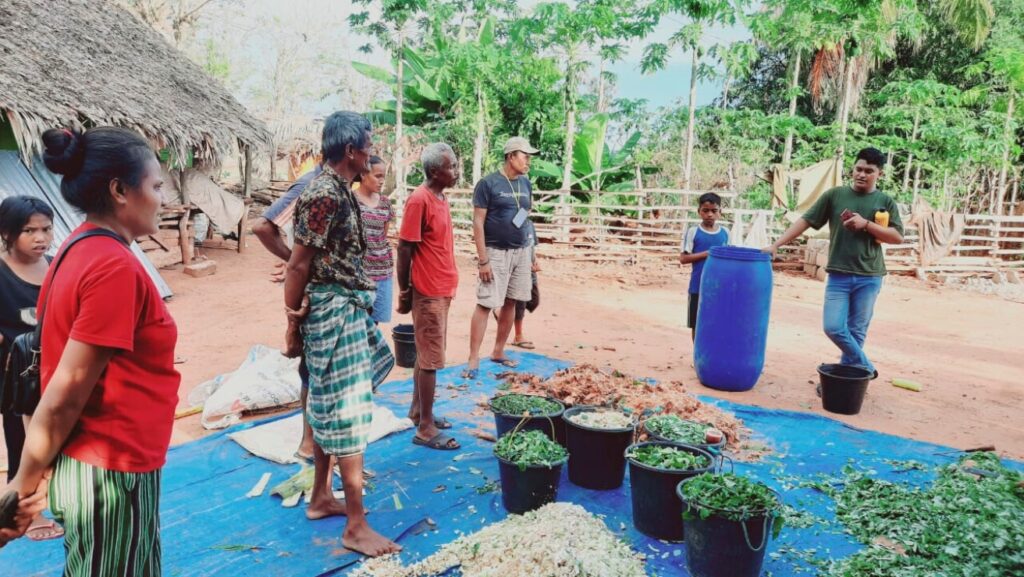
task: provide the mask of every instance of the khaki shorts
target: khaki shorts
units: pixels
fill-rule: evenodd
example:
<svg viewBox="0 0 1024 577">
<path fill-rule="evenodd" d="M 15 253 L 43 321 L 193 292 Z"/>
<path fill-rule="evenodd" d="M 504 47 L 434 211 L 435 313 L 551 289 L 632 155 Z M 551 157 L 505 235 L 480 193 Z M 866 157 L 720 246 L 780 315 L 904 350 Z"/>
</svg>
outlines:
<svg viewBox="0 0 1024 577">
<path fill-rule="evenodd" d="M 477 294 L 478 304 L 489 309 L 494 309 L 502 307 L 507 299 L 519 301 L 529 301 L 531 297 L 532 283 L 531 271 L 532 267 L 531 252 L 529 248 L 509 249 L 500 249 L 487 247 L 487 256 L 493 275 L 493 280 L 489 283 L 478 281 Z"/>
<path fill-rule="evenodd" d="M 452 299 L 448 297 L 426 297 L 413 288 L 412 308 L 411 312 L 414 328 L 414 337 L 417 355 L 416 362 L 417 368 L 429 370 L 442 370 L 445 366 L 445 359 L 447 324 L 448 314 Z"/>
</svg>

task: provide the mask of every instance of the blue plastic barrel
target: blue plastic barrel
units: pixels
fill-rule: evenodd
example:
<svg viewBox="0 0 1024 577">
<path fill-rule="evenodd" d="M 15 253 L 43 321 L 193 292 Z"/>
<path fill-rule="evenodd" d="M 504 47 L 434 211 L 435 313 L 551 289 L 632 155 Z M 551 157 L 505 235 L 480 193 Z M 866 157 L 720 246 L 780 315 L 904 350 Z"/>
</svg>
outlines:
<svg viewBox="0 0 1024 577">
<path fill-rule="evenodd" d="M 701 383 L 711 388 L 728 391 L 745 391 L 754 387 L 762 372 L 764 364 L 772 288 L 771 256 L 756 249 L 728 246 L 712 247 L 703 270 L 700 288 L 694 356 L 696 372 Z"/>
</svg>

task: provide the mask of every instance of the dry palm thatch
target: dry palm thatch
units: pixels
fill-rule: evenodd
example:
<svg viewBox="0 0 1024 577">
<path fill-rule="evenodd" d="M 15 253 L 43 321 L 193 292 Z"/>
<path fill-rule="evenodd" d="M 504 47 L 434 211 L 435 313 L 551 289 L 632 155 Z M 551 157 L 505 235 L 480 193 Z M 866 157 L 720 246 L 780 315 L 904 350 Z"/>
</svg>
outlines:
<svg viewBox="0 0 1024 577">
<path fill-rule="evenodd" d="M 217 162 L 236 147 L 269 148 L 270 134 L 261 122 L 249 114 L 225 89 L 149 27 L 122 8 L 106 0 L 3 0 L 0 4 L 0 108 L 11 125 L 24 155 L 39 151 L 42 131 L 55 126 L 89 127 L 99 125 L 116 125 L 136 130 L 161 147 L 171 149 L 182 159 L 190 151 L 200 158 Z"/>
<path fill-rule="evenodd" d="M 272 141 L 278 158 L 302 155 L 316 155 L 320 153 L 323 119 L 315 119 L 303 116 L 288 116 L 268 121 L 268 125 L 272 135 Z"/>
</svg>

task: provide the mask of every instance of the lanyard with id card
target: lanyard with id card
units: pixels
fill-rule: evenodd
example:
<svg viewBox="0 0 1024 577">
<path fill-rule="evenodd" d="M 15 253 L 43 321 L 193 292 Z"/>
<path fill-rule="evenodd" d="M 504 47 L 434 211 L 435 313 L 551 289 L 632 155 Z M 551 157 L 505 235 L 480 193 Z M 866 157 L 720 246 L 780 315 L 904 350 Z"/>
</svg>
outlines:
<svg viewBox="0 0 1024 577">
<path fill-rule="evenodd" d="M 529 215 L 528 211 L 520 206 L 520 199 L 519 201 L 520 190 L 516 190 L 512 185 L 511 181 L 506 175 L 506 179 L 509 184 L 513 197 L 514 198 L 518 209 L 517 213 L 513 216 L 512 223 L 517 229 L 521 228 L 526 221 Z M 518 184 L 518 177 L 517 182 Z"/>
</svg>

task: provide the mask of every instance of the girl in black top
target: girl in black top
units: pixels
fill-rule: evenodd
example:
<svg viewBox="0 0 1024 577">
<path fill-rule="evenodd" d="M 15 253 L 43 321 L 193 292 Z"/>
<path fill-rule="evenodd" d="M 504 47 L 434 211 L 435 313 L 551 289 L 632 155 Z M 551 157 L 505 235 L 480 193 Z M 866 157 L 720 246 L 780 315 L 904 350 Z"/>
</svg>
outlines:
<svg viewBox="0 0 1024 577">
<path fill-rule="evenodd" d="M 19 335 L 35 329 L 35 310 L 41 286 L 49 265 L 49 258 L 45 256 L 53 241 L 53 212 L 50 206 L 40 199 L 27 196 L 11 196 L 0 202 L 0 305 L 0 363 L 6 358 L 7 347 Z M 7 482 L 11 481 L 17 472 L 25 439 L 23 416 L 4 411 L 2 417 L 8 464 Z M 40 540 L 60 537 L 63 533 L 60 526 L 40 515 L 33 522 L 26 534 L 30 539 Z"/>
</svg>

